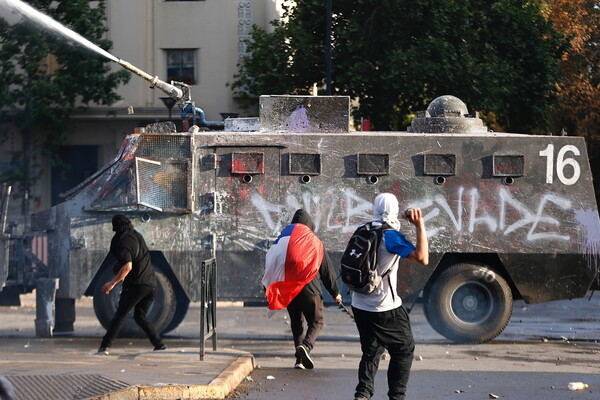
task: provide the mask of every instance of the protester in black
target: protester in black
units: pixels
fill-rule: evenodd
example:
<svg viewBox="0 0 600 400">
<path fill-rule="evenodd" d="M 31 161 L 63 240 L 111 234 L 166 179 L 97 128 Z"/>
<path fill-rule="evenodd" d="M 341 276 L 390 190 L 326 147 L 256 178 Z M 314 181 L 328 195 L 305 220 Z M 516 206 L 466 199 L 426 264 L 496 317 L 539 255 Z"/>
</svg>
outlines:
<svg viewBox="0 0 600 400">
<path fill-rule="evenodd" d="M 324 324 L 322 291 L 321 282 L 336 302 L 340 303 L 342 298 L 337 285 L 335 272 L 329 256 L 324 250 L 324 256 L 318 273 L 287 306 L 296 352 L 296 361 L 295 368 L 302 369 L 306 368 L 310 369 L 314 368 L 314 363 L 309 354 L 313 348 L 318 335 Z M 302 223 L 314 231 L 314 223 L 308 213 L 302 209 L 298 209 L 294 215 L 291 223 Z M 307 330 L 304 336 L 303 317 L 307 323 Z"/>
<path fill-rule="evenodd" d="M 128 313 L 134 308 L 134 320 L 144 331 L 154 346 L 154 351 L 167 349 L 155 328 L 147 318 L 146 314 L 154 299 L 156 288 L 156 280 L 154 271 L 150 261 L 150 254 L 144 239 L 141 234 L 135 231 L 130 220 L 124 214 L 116 214 L 112 220 L 113 230 L 115 234 L 111 241 L 110 252 L 117 260 L 114 278 L 102 286 L 102 292 L 107 295 L 119 282 L 123 281 L 123 287 L 116 312 L 102 341 L 98 353 L 108 355 L 110 346 L 118 334 Z"/>
</svg>

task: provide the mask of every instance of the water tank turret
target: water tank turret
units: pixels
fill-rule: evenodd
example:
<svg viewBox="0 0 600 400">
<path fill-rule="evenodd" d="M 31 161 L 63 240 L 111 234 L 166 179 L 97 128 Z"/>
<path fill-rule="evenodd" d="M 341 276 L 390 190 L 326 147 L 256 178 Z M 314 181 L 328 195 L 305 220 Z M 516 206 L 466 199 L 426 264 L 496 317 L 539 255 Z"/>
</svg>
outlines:
<svg viewBox="0 0 600 400">
<path fill-rule="evenodd" d="M 407 129 L 408 132 L 431 133 L 483 133 L 487 132 L 487 128 L 479 117 L 477 111 L 473 114 L 469 114 L 467 107 L 463 101 L 454 96 L 448 95 L 444 95 L 433 100 L 428 107 L 426 111 L 420 111 Z"/>
</svg>

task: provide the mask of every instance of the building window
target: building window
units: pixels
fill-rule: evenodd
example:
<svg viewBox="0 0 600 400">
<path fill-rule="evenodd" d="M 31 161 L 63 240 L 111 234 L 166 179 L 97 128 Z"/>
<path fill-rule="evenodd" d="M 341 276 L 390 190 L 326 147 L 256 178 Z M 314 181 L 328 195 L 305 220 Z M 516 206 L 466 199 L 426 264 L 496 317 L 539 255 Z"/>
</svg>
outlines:
<svg viewBox="0 0 600 400">
<path fill-rule="evenodd" d="M 167 81 L 180 81 L 189 84 L 196 84 L 196 49 L 172 49 L 166 50 L 167 54 Z"/>
</svg>

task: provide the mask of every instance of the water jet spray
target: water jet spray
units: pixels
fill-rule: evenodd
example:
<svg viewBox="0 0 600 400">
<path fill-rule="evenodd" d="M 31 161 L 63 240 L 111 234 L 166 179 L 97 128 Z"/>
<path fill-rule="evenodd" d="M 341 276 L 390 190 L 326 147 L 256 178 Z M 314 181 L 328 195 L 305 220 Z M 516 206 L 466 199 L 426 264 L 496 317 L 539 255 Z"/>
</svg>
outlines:
<svg viewBox="0 0 600 400">
<path fill-rule="evenodd" d="M 151 83 L 151 88 L 158 88 L 177 101 L 177 103 L 181 111 L 181 116 L 183 119 L 190 117 L 195 126 L 197 118 L 201 124 L 208 127 L 217 128 L 223 128 L 224 123 L 220 121 L 207 121 L 201 108 L 196 107 L 194 103 L 191 99 L 190 86 L 182 82 L 173 81 L 169 83 L 147 73 L 128 62 L 116 57 L 77 33 L 66 27 L 50 17 L 37 10 L 20 0 L 0 0 L 0 7 L 9 7 L 17 12 L 25 18 L 29 19 L 105 57 L 112 61 L 116 62 L 126 69 Z"/>
</svg>

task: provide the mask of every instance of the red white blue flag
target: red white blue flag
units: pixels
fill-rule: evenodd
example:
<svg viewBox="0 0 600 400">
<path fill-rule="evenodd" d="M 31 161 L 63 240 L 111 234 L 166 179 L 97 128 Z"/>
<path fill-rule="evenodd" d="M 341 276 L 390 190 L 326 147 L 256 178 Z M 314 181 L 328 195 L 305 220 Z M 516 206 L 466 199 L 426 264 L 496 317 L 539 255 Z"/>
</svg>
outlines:
<svg viewBox="0 0 600 400">
<path fill-rule="evenodd" d="M 324 256 L 324 247 L 322 243 L 312 230 L 302 223 L 297 223 L 286 226 L 266 254 L 265 271 L 262 281 L 263 285 L 266 289 L 266 297 L 269 304 L 268 309 L 277 310 L 285 308 L 298 293 L 315 277 L 318 272 Z"/>
</svg>

